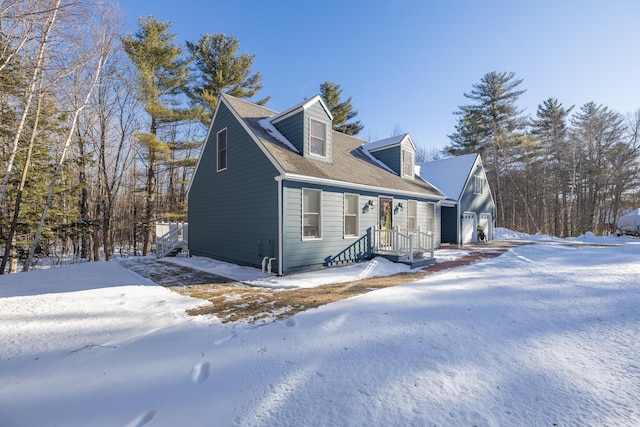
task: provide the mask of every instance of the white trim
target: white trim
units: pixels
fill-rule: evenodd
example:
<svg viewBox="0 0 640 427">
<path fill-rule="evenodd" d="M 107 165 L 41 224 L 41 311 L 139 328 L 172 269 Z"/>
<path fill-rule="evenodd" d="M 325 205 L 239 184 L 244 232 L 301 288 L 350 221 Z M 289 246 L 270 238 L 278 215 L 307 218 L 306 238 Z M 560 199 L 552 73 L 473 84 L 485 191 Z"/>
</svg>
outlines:
<svg viewBox="0 0 640 427">
<path fill-rule="evenodd" d="M 343 193 L 343 239 L 349 239 L 356 238 L 360 237 L 360 194 L 354 193 Z M 346 234 L 346 229 L 345 222 L 347 213 L 346 210 L 346 200 L 347 196 L 356 196 L 356 210 L 355 214 L 356 222 L 356 234 Z M 348 215 L 353 216 L 353 213 Z"/>
<path fill-rule="evenodd" d="M 479 172 L 478 174 L 474 175 L 474 181 L 473 186 L 474 184 L 473 193 L 475 195 L 483 195 L 484 193 L 485 181 L 484 177 L 482 177 Z M 480 187 L 479 191 L 478 192 L 478 187 Z"/>
<path fill-rule="evenodd" d="M 224 127 L 223 129 L 219 130 L 216 134 L 216 172 L 220 172 L 224 171 L 228 169 L 228 128 Z M 220 156 L 219 137 L 222 132 L 226 133 L 225 134 L 225 145 L 224 152 L 225 150 L 224 163 L 225 163 L 224 168 L 220 168 Z"/>
<path fill-rule="evenodd" d="M 302 186 L 300 195 L 301 195 L 301 234 L 301 241 L 322 240 L 323 236 L 323 195 L 324 191 L 322 189 L 303 187 Z M 318 192 L 320 194 L 318 218 L 318 236 L 305 237 L 304 230 L 304 218 L 305 214 L 304 205 L 304 194 L 305 190 L 310 191 Z"/>
<path fill-rule="evenodd" d="M 401 148 L 401 177 L 413 179 L 415 175 L 415 168 L 413 167 L 415 158 L 415 153 L 410 150 Z M 405 172 L 405 154 L 410 155 L 409 172 Z"/>
<path fill-rule="evenodd" d="M 386 187 L 380 187 L 369 185 L 345 182 L 323 178 L 311 177 L 303 175 L 291 174 L 283 174 L 285 180 L 304 183 L 333 186 L 348 189 L 353 189 L 381 193 L 391 193 L 396 195 L 411 196 L 423 199 L 444 200 L 445 196 L 429 195 L 422 193 L 410 191 L 393 189 Z"/>
<path fill-rule="evenodd" d="M 269 133 L 273 137 L 280 142 L 287 146 L 288 148 L 297 153 L 300 153 L 296 147 L 274 127 L 269 118 L 265 118 L 258 121 L 259 125 Z"/>
<path fill-rule="evenodd" d="M 271 123 L 275 124 L 276 123 L 294 115 L 300 111 L 305 110 L 317 102 L 321 102 L 320 103 L 325 112 L 332 121 L 333 117 L 329 109 L 324 101 L 320 95 L 316 95 L 309 100 L 305 100 L 294 106 L 270 118 Z"/>
<path fill-rule="evenodd" d="M 236 120 L 242 127 L 256 144 L 263 153 L 277 170 L 280 175 L 284 175 L 285 171 L 266 148 L 262 142 L 260 142 L 258 138 L 253 131 L 249 128 L 244 120 L 240 117 L 238 115 L 234 108 L 227 102 L 225 98 L 221 95 L 220 99 L 225 104 Z M 218 108 L 221 106 L 219 101 Z"/>
<path fill-rule="evenodd" d="M 327 123 L 310 117 L 308 119 L 309 122 L 308 127 L 308 154 L 318 158 L 327 159 L 328 146 Z M 311 142 L 312 138 L 319 139 L 312 136 L 312 122 L 318 123 L 324 127 L 324 133 L 323 146 L 322 148 L 323 154 L 314 153 L 311 149 Z"/>
<path fill-rule="evenodd" d="M 186 200 L 188 201 L 191 188 L 192 184 L 194 181 L 196 173 L 198 170 L 211 132 L 219 109 L 219 102 L 218 106 L 214 112 L 212 119 L 210 123 L 199 154 L 197 163 L 189 183 L 186 194 Z"/>
<path fill-rule="evenodd" d="M 393 136 L 385 139 L 363 144 L 363 148 L 369 152 L 373 152 L 385 149 L 391 148 L 402 145 L 405 141 L 409 142 L 414 151 L 417 149 L 409 133 L 404 133 L 406 134 Z"/>
<path fill-rule="evenodd" d="M 410 199 L 406 201 L 407 207 L 406 205 L 407 211 L 407 216 L 406 220 L 407 224 L 407 229 L 413 231 L 413 230 L 417 230 L 420 226 L 418 222 L 419 215 L 418 212 L 418 201 L 416 200 Z M 411 211 L 410 206 L 412 203 L 415 204 L 415 216 L 413 217 L 415 221 L 415 229 L 411 229 L 409 226 L 409 219 L 411 218 L 410 213 Z M 428 204 L 433 202 L 424 202 Z"/>
<path fill-rule="evenodd" d="M 278 176 L 274 178 L 277 182 L 278 208 L 277 206 L 278 216 L 278 274 L 283 276 L 283 252 L 284 254 L 283 245 L 283 191 L 282 186 L 283 176 Z"/>
<path fill-rule="evenodd" d="M 362 150 L 365 155 L 375 163 L 382 168 L 393 174 L 397 176 L 397 173 L 389 167 L 384 163 L 376 158 L 367 150 L 362 147 Z"/>
</svg>

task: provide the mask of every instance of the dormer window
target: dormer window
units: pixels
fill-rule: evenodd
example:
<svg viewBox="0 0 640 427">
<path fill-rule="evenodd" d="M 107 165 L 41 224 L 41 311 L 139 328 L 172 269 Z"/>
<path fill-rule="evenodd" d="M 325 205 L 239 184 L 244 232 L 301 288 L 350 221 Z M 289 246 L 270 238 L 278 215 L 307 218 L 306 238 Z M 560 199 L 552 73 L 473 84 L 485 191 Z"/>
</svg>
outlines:
<svg viewBox="0 0 640 427">
<path fill-rule="evenodd" d="M 413 157 L 413 153 L 408 150 L 402 150 L 402 176 L 405 177 L 413 178 L 414 174 Z"/>
<path fill-rule="evenodd" d="M 326 157 L 326 124 L 312 119 L 310 119 L 309 134 L 310 140 L 309 147 L 309 153 L 317 156 Z"/>
</svg>

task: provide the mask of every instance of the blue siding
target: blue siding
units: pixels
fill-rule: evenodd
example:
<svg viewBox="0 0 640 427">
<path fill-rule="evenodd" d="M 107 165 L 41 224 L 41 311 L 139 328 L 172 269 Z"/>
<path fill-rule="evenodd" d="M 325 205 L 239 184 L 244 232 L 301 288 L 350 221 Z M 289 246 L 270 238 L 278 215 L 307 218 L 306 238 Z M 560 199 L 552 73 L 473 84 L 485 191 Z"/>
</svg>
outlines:
<svg viewBox="0 0 640 427">
<path fill-rule="evenodd" d="M 382 162 L 399 175 L 401 174 L 401 149 L 399 145 L 371 152 L 374 157 Z"/>
<path fill-rule="evenodd" d="M 326 127 L 326 159 L 329 163 L 332 158 L 332 123 L 322 105 L 318 102 L 316 102 L 305 110 L 304 132 L 305 138 L 305 147 L 304 156 L 310 156 L 308 140 L 310 140 L 309 135 L 310 131 L 309 130 L 310 123 L 309 119 L 313 119 L 317 121 L 325 123 Z M 318 158 L 316 155 L 314 158 Z"/>
<path fill-rule="evenodd" d="M 495 218 L 495 207 L 488 184 L 488 181 L 484 169 L 481 164 L 482 163 L 477 162 L 474 168 L 471 172 L 470 177 L 464 190 L 460 202 L 460 212 L 476 212 L 478 218 L 481 213 L 491 213 L 492 217 Z M 482 195 L 478 195 L 474 194 L 474 176 L 480 176 L 484 181 L 484 191 Z"/>
<path fill-rule="evenodd" d="M 190 233 L 189 240 L 189 249 L 193 255 L 210 257 L 246 265 L 260 266 L 262 257 L 267 256 L 277 257 L 278 250 L 277 197 L 277 183 L 274 179 L 278 172 L 225 105 L 221 103 L 204 150 L 189 193 L 188 212 Z M 217 131 L 227 127 L 227 170 L 216 173 L 216 141 Z"/>
<path fill-rule="evenodd" d="M 273 124 L 276 128 L 291 144 L 295 146 L 300 153 L 304 153 L 304 143 L 306 134 L 305 131 L 305 118 L 304 111 L 301 111 L 277 122 Z"/>
<path fill-rule="evenodd" d="M 284 220 L 283 256 L 283 271 L 287 273 L 301 270 L 361 261 L 371 257 L 371 230 L 379 221 L 379 196 L 392 197 L 392 195 L 363 192 L 335 187 L 314 185 L 295 182 L 285 182 L 283 190 Z M 302 240 L 302 188 L 322 190 L 322 239 Z M 344 237 L 344 193 L 359 194 L 359 238 Z M 393 223 L 401 228 L 406 228 L 408 213 L 406 206 L 403 210 L 395 210 Z M 426 228 L 426 200 L 418 200 L 418 224 Z M 436 204 L 435 220 L 436 226 L 436 245 L 439 246 L 439 210 Z M 401 202 L 405 207 L 408 199 L 397 197 L 393 199 L 394 208 Z M 375 206 L 369 208 L 365 206 L 370 199 L 375 200 Z"/>
</svg>

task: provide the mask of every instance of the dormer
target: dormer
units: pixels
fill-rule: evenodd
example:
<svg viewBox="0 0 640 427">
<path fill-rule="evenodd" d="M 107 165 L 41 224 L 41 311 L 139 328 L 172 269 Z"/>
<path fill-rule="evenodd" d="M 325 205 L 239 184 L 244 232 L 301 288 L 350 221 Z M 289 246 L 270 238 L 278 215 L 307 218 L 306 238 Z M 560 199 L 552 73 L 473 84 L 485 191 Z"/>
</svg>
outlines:
<svg viewBox="0 0 640 427">
<path fill-rule="evenodd" d="M 370 154 L 400 176 L 407 179 L 414 179 L 415 173 L 414 163 L 416 147 L 408 133 L 407 134 L 394 136 L 386 139 L 365 144 L 362 148 Z"/>
<path fill-rule="evenodd" d="M 320 96 L 316 96 L 297 105 L 273 117 L 268 121 L 305 157 L 330 162 L 332 158 L 332 122 L 333 118 L 327 106 Z"/>
</svg>

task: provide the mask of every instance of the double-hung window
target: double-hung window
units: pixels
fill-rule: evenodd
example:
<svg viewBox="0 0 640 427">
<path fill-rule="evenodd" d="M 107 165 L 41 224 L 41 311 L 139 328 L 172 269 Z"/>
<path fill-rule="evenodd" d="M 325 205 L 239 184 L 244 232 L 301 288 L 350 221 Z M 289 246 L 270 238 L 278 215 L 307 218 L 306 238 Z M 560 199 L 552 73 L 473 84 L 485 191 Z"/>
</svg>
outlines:
<svg viewBox="0 0 640 427">
<path fill-rule="evenodd" d="M 219 172 L 227 169 L 227 129 L 225 128 L 217 133 L 217 171 Z"/>
<path fill-rule="evenodd" d="M 359 223 L 358 206 L 359 196 L 356 194 L 344 194 L 344 237 L 358 237 L 359 233 Z"/>
<path fill-rule="evenodd" d="M 474 179 L 474 194 L 478 195 L 482 195 L 483 194 L 484 186 L 484 180 L 483 178 L 479 176 L 475 176 Z"/>
<path fill-rule="evenodd" d="M 311 119 L 310 118 L 309 135 L 309 153 L 319 156 L 326 157 L 326 126 L 324 123 Z"/>
<path fill-rule="evenodd" d="M 426 221 L 427 229 L 428 232 L 435 232 L 435 203 L 427 203 Z"/>
<path fill-rule="evenodd" d="M 411 201 L 411 200 L 407 202 L 408 215 L 407 220 L 407 227 L 410 232 L 418 230 L 417 219 L 417 201 Z"/>
<path fill-rule="evenodd" d="M 318 239 L 322 237 L 322 214 L 321 210 L 322 206 L 322 194 L 321 190 L 307 189 L 302 189 L 302 225 L 303 239 Z"/>
<path fill-rule="evenodd" d="M 414 177 L 413 154 L 410 150 L 406 150 L 402 150 L 402 177 Z"/>
</svg>

